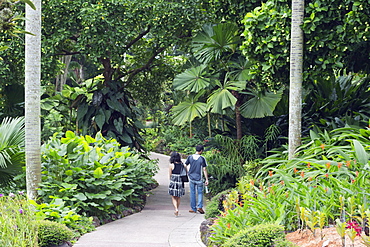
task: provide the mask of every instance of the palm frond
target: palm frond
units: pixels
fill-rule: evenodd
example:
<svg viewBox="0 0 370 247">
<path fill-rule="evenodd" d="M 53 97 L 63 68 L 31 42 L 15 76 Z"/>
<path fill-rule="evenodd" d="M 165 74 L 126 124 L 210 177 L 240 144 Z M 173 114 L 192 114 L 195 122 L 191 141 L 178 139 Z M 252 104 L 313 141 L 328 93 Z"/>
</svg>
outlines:
<svg viewBox="0 0 370 247">
<path fill-rule="evenodd" d="M 198 92 L 203 89 L 207 88 L 210 84 L 210 80 L 207 76 L 207 74 L 205 70 L 206 69 L 206 65 L 202 65 L 188 69 L 182 73 L 176 76 L 173 81 L 173 85 L 175 90 L 188 90 L 191 92 Z"/>
<path fill-rule="evenodd" d="M 273 116 L 273 112 L 277 104 L 280 100 L 283 92 L 283 90 L 279 90 L 278 92 L 267 92 L 265 93 L 253 91 L 246 93 L 252 96 L 252 98 L 246 102 L 240 107 L 240 111 L 243 116 L 247 118 L 262 118 L 268 116 Z"/>
</svg>

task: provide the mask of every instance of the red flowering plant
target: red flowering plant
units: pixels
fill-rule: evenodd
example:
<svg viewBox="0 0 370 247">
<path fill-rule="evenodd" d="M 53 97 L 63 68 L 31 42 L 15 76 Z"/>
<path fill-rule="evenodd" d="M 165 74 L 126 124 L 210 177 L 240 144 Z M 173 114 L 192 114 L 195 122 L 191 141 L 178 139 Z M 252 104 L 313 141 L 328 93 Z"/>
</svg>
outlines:
<svg viewBox="0 0 370 247">
<path fill-rule="evenodd" d="M 353 221 L 348 221 L 347 224 L 346 228 L 349 229 L 354 229 L 356 233 L 356 236 L 361 236 L 362 227 L 356 222 L 358 221 L 351 220 Z"/>
</svg>

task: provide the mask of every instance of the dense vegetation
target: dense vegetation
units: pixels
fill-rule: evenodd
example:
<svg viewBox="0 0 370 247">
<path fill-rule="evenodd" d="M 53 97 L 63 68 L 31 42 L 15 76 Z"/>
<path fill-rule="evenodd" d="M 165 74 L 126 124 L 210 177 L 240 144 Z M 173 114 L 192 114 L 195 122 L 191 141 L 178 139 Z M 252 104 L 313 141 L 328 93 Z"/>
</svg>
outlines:
<svg viewBox="0 0 370 247">
<path fill-rule="evenodd" d="M 288 93 L 291 2 L 286 0 L 272 1 L 207 0 L 169 1 L 108 0 L 104 1 L 52 1 L 43 1 L 42 88 L 42 182 L 39 192 L 39 201 L 28 202 L 22 198 L 15 205 L 25 210 L 31 202 L 37 209 L 37 214 L 13 218 L 36 223 L 36 217 L 65 224 L 78 236 L 93 229 L 92 222 L 104 222 L 122 217 L 124 211 L 138 211 L 145 201 L 145 192 L 156 182 L 151 179 L 157 168 L 155 162 L 147 160 L 146 151 L 166 152 L 179 151 L 185 156 L 193 152 L 195 144 L 205 144 L 210 179 L 210 197 L 215 196 L 207 211 L 207 216 L 218 217 L 211 229 L 210 244 L 223 245 L 228 238 L 244 241 L 260 233 L 254 231 L 254 226 L 263 223 L 283 224 L 285 231 L 307 227 L 313 230 L 335 222 L 339 228 L 349 220 L 362 224 L 370 217 L 368 206 L 369 133 L 370 101 L 369 76 L 369 30 L 367 1 L 310 1 L 306 3 L 303 30 L 305 36 L 302 129 L 303 142 L 294 159 L 288 160 L 286 150 L 288 131 Z M 24 48 L 24 18 L 24 6 L 13 0 L 4 0 L 0 8 L 0 90 L 2 100 L 0 104 L 0 179 L 1 206 L 10 202 L 15 192 L 25 190 L 24 145 Z M 14 239 L 10 246 L 35 239 Z M 21 231 L 34 232 L 31 224 Z M 238 232 L 247 225 L 251 227 L 244 232 Z M 18 208 L 5 211 L 17 214 Z M 22 225 L 18 220 L 12 225 Z M 23 2 L 32 5 L 29 0 Z"/>
</svg>

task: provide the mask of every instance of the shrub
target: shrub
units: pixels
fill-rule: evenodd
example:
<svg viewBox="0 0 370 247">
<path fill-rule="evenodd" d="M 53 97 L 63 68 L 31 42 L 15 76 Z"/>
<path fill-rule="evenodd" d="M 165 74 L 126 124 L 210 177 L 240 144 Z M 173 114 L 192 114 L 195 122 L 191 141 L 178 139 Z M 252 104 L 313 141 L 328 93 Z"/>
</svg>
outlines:
<svg viewBox="0 0 370 247">
<path fill-rule="evenodd" d="M 40 247 L 48 247 L 54 245 L 58 245 L 71 241 L 74 235 L 74 234 L 68 227 L 63 224 L 46 220 L 39 220 L 41 221 L 37 221 L 38 227 L 37 225 L 38 231 L 38 242 Z"/>
<path fill-rule="evenodd" d="M 32 200 L 30 202 L 36 209 L 35 213 L 38 219 L 40 219 L 57 222 L 65 225 L 76 233 L 77 237 L 78 237 L 88 232 L 95 230 L 93 223 L 93 218 L 91 217 L 82 216 L 76 213 L 74 209 L 68 206 L 65 206 L 65 202 L 61 199 L 56 199 L 49 203 L 42 203 L 38 204 L 38 203 Z"/>
<path fill-rule="evenodd" d="M 95 138 L 88 136 L 78 136 L 69 130 L 63 139 L 55 135 L 43 146 L 42 173 L 43 175 L 39 193 L 43 202 L 49 203 L 53 200 L 58 199 L 62 199 L 66 205 L 75 208 L 77 214 L 89 216 L 96 216 L 101 220 L 106 220 L 113 216 L 119 216 L 123 208 L 142 205 L 145 199 L 145 190 L 155 182 L 152 178 L 158 170 L 157 161 L 152 161 L 132 151 L 127 147 L 120 147 L 120 144 L 115 140 L 106 140 L 101 134 L 97 134 Z"/>
<path fill-rule="evenodd" d="M 267 247 L 274 246 L 275 242 L 279 242 L 284 241 L 285 236 L 284 227 L 280 225 L 270 224 L 260 224 L 262 225 L 257 225 L 242 230 L 236 234 L 227 241 L 224 246 L 227 247 L 241 247 L 239 246 L 248 247 Z"/>
</svg>

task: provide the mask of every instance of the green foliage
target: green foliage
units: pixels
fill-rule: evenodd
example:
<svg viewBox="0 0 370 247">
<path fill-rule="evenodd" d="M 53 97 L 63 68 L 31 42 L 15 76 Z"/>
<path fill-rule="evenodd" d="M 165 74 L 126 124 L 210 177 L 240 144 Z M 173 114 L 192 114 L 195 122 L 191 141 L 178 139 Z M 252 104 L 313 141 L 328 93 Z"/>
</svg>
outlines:
<svg viewBox="0 0 370 247">
<path fill-rule="evenodd" d="M 9 118 L 4 118 L 0 126 L 0 183 L 2 190 L 6 187 L 14 185 L 14 177 L 22 173 L 22 168 L 25 164 L 24 141 L 24 118 L 17 118 L 13 119 Z"/>
<path fill-rule="evenodd" d="M 219 245 L 223 246 L 223 245 L 229 238 L 233 236 L 240 231 L 240 230 L 253 225 L 249 219 L 249 212 L 243 207 L 236 207 L 233 209 L 228 209 L 220 216 L 216 219 L 214 224 L 211 227 L 211 235 L 209 239 L 213 244 Z"/>
<path fill-rule="evenodd" d="M 369 61 L 362 55 L 369 49 L 367 17 L 370 10 L 364 7 L 369 3 L 365 0 L 355 2 L 351 1 L 313 1 L 305 6 L 305 12 L 304 23 L 302 27 L 305 36 L 304 57 L 304 68 L 311 68 L 304 71 L 304 77 L 311 82 L 327 76 L 333 76 L 333 70 L 344 70 L 357 72 L 362 71 L 369 72 Z M 246 14 L 243 21 L 245 28 L 244 32 L 245 40 L 242 46 L 242 52 L 252 61 L 251 73 L 255 79 L 263 84 L 283 84 L 289 80 L 289 52 L 291 25 L 291 12 L 290 1 L 283 0 L 278 2 L 268 1 Z"/>
<path fill-rule="evenodd" d="M 76 210 L 71 208 L 70 206 L 66 206 L 62 199 L 55 199 L 50 203 L 42 203 L 38 204 L 38 203 L 34 201 L 29 202 L 34 206 L 36 210 L 35 212 L 36 216 L 40 219 L 57 222 L 66 225 L 70 229 L 74 231 L 77 236 L 80 236 L 88 232 L 95 230 L 95 228 L 92 221 L 92 217 L 87 217 L 79 215 L 75 212 Z"/>
<path fill-rule="evenodd" d="M 213 149 L 205 154 L 207 160 L 210 179 L 210 183 L 209 187 L 212 193 L 216 194 L 224 190 L 234 187 L 238 179 L 244 175 L 245 171 L 243 168 L 243 163 L 248 160 L 252 160 L 257 157 L 257 153 L 259 140 L 254 136 L 245 136 L 240 140 L 233 140 L 232 138 L 218 135 L 209 143 Z"/>
<path fill-rule="evenodd" d="M 142 139 L 139 133 L 140 129 L 144 127 L 138 119 L 138 112 L 134 105 L 130 100 L 129 95 L 121 90 L 120 82 L 116 81 L 111 81 L 102 89 L 93 90 L 92 92 L 84 92 L 77 98 L 75 102 L 78 106 L 77 113 L 77 121 L 82 130 L 82 134 L 89 134 L 94 135 L 98 132 L 102 132 L 105 137 L 115 139 L 124 146 L 136 147 L 140 150 Z M 98 86 L 102 87 L 102 81 Z M 87 93 L 91 95 L 91 97 L 86 96 Z"/>
<path fill-rule="evenodd" d="M 275 242 L 284 241 L 285 237 L 284 227 L 280 225 L 270 224 L 262 224 L 256 225 L 242 230 L 230 238 L 223 246 L 228 247 L 237 247 L 241 246 L 248 247 L 264 247 L 275 246 Z"/>
<path fill-rule="evenodd" d="M 222 243 L 228 238 L 234 235 L 237 229 L 245 225 L 253 226 L 262 223 L 272 223 L 282 225 L 288 230 L 303 229 L 307 225 L 314 233 L 316 229 L 322 229 L 325 225 L 334 223 L 334 219 L 341 218 L 355 219 L 361 222 L 366 221 L 366 209 L 368 205 L 369 195 L 365 189 L 369 186 L 369 175 L 368 171 L 370 166 L 369 145 L 370 130 L 346 127 L 328 132 L 316 133 L 312 131 L 310 138 L 305 139 L 303 145 L 297 150 L 297 156 L 288 161 L 285 151 L 277 152 L 261 161 L 262 167 L 256 175 L 255 179 L 248 180 L 249 176 L 240 179 L 236 190 L 229 193 L 223 204 L 225 210 L 218 218 L 212 228 L 213 233 L 211 240 L 217 244 Z"/>
<path fill-rule="evenodd" d="M 220 213 L 225 211 L 223 205 L 223 201 L 225 200 L 226 196 L 230 191 L 231 190 L 225 190 L 227 191 L 223 191 L 212 197 L 210 201 L 207 203 L 205 213 L 205 217 L 206 219 L 215 217 L 219 215 L 220 215 Z"/>
<path fill-rule="evenodd" d="M 320 79 L 307 87 L 307 92 L 305 93 L 303 109 L 303 128 L 305 132 L 313 126 L 318 126 L 319 128 L 332 129 L 343 127 L 346 125 L 355 126 L 366 126 L 367 122 L 370 117 L 370 90 L 368 90 L 370 78 L 367 76 L 362 76 L 349 74 L 349 75 L 326 79 Z"/>
<path fill-rule="evenodd" d="M 70 206 L 75 209 L 78 214 L 89 216 L 96 216 L 101 219 L 107 219 L 112 214 L 119 215 L 126 206 L 130 206 L 142 203 L 145 192 L 144 190 L 154 183 L 152 178 L 157 171 L 158 168 L 154 161 L 148 160 L 138 154 L 130 151 L 128 147 L 120 147 L 119 143 L 115 140 L 106 140 L 99 132 L 95 138 L 88 136 L 78 136 L 68 130 L 64 138 L 60 138 L 56 135 L 43 145 L 42 174 L 42 181 L 39 192 L 40 196 L 44 202 L 50 202 L 54 199 L 62 199 L 66 206 Z"/>
<path fill-rule="evenodd" d="M 52 245 L 59 245 L 69 241 L 73 238 L 74 234 L 73 233 L 69 228 L 64 225 L 60 223 L 50 221 L 46 220 L 41 220 L 36 222 L 38 230 L 38 242 L 40 247 L 48 247 Z"/>
<path fill-rule="evenodd" d="M 17 195 L 10 193 L 8 197 L 0 193 L 0 246 L 4 247 L 25 246 L 34 247 L 38 247 L 37 240 L 37 228 L 35 223 L 36 217 L 34 213 L 32 205 L 28 203 L 26 198 L 22 192 Z"/>
</svg>

